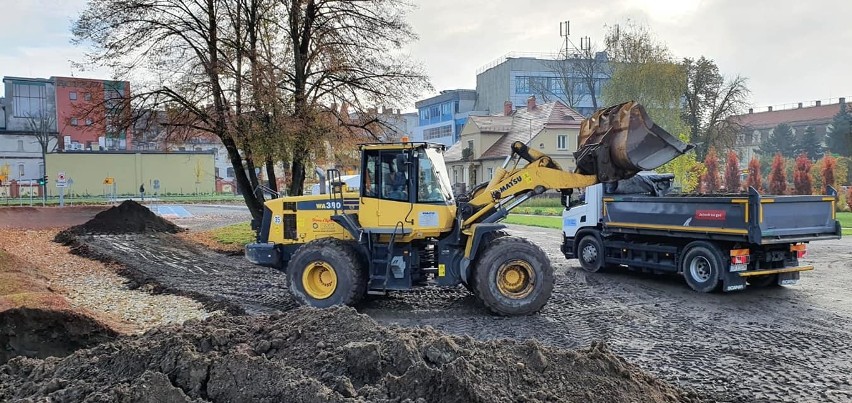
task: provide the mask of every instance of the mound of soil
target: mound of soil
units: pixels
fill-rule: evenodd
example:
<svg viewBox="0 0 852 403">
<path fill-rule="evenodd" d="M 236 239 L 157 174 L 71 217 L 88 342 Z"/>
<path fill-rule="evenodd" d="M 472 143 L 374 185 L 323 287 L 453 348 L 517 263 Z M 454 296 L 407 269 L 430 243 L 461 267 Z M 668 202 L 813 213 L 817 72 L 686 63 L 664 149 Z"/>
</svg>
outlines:
<svg viewBox="0 0 852 403">
<path fill-rule="evenodd" d="M 118 334 L 99 322 L 87 316 L 75 312 L 25 308 L 17 308 L 0 312 L 0 363 L 5 363 L 11 358 L 19 356 L 43 358 L 53 356 L 65 356 L 79 349 L 88 347 L 114 339 Z"/>
<path fill-rule="evenodd" d="M 94 218 L 83 224 L 71 227 L 57 234 L 56 242 L 69 243 L 76 239 L 76 235 L 91 234 L 117 234 L 140 233 L 155 233 L 159 232 L 172 233 L 177 233 L 184 230 L 173 223 L 158 216 L 147 208 L 131 200 L 126 200 L 119 205 L 98 213 Z"/>
<path fill-rule="evenodd" d="M 565 401 L 588 402 L 671 402 L 698 401 L 697 397 L 656 379 L 611 353 L 604 344 L 594 344 L 586 350 L 571 351 L 545 347 L 535 342 L 500 341 L 482 342 L 466 337 L 451 337 L 430 329 L 387 328 L 349 308 L 317 309 L 302 308 L 280 315 L 253 317 L 220 316 L 201 322 L 189 322 L 180 327 L 163 328 L 80 351 L 62 359 L 15 358 L 0 368 L 0 401 L 23 399 L 59 401 L 112 401 L 133 402 L 176 401 L 399 402 L 504 402 Z"/>
</svg>

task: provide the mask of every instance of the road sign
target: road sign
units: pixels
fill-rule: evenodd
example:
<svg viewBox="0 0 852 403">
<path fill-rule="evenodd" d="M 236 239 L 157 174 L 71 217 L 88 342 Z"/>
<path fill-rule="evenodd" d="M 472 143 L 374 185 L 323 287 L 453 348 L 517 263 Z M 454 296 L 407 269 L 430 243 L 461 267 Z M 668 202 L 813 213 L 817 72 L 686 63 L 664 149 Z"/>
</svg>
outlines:
<svg viewBox="0 0 852 403">
<path fill-rule="evenodd" d="M 112 177 L 106 177 L 103 182 L 104 185 L 109 185 L 114 184 L 114 178 Z"/>
<path fill-rule="evenodd" d="M 63 188 L 67 186 L 67 182 L 65 173 L 64 171 L 60 171 L 57 175 L 56 186 L 58 188 Z"/>
</svg>

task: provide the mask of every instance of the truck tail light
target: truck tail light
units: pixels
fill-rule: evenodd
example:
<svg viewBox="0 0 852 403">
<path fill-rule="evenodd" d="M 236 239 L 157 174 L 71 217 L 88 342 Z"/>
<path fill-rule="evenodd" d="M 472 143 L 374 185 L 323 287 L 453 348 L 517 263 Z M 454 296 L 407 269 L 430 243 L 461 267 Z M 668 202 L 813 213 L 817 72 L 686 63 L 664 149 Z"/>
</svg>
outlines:
<svg viewBox="0 0 852 403">
<path fill-rule="evenodd" d="M 791 244 L 790 247 L 790 251 L 794 253 L 795 253 L 796 257 L 798 258 L 802 258 L 806 256 L 807 255 L 807 251 L 806 244 L 804 243 L 799 243 L 795 244 Z"/>
<path fill-rule="evenodd" d="M 749 249 L 736 249 L 730 251 L 731 260 L 731 264 L 748 264 L 750 259 L 750 253 Z"/>
</svg>

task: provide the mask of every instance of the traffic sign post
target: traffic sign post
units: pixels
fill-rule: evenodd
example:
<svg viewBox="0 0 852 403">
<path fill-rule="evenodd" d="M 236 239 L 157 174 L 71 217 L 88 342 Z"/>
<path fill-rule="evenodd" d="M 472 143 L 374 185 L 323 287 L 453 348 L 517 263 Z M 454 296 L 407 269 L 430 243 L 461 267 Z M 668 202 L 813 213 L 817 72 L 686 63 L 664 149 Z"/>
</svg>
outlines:
<svg viewBox="0 0 852 403">
<path fill-rule="evenodd" d="M 59 207 L 64 207 L 64 197 L 65 189 L 67 186 L 66 176 L 64 171 L 60 171 L 57 175 L 56 186 L 59 191 Z"/>
</svg>

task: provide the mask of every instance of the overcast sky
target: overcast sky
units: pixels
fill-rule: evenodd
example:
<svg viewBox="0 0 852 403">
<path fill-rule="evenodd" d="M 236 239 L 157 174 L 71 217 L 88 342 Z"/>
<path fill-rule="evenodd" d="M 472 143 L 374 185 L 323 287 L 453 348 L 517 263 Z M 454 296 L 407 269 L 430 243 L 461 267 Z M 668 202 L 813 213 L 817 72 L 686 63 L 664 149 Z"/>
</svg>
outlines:
<svg viewBox="0 0 852 403">
<path fill-rule="evenodd" d="M 478 68 L 510 52 L 555 52 L 560 48 L 559 21 L 570 20 L 572 40 L 579 46 L 579 37 L 588 36 L 600 45 L 606 26 L 632 19 L 646 23 L 677 57 L 707 57 L 716 60 L 723 74 L 748 76 L 754 106 L 760 108 L 829 99 L 844 96 L 852 98 L 852 1 L 744 0 L 614 0 L 583 1 L 561 0 L 411 0 L 416 6 L 409 19 L 421 39 L 410 47 L 410 54 L 424 64 L 436 90 L 475 87 L 475 75 Z M 84 50 L 70 45 L 70 24 L 85 4 L 85 0 L 0 0 L 0 6 L 5 16 L 0 38 L 0 75 L 43 77 L 69 75 L 109 78 L 109 71 L 72 71 L 69 60 L 80 60 Z"/>
</svg>

